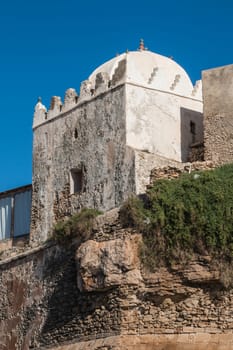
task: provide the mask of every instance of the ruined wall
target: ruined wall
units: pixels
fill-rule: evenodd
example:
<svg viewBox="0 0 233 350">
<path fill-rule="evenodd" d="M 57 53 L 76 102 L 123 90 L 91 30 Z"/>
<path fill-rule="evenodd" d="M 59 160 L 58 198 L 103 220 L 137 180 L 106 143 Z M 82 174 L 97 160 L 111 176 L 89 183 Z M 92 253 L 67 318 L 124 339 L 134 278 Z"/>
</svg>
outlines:
<svg viewBox="0 0 233 350">
<path fill-rule="evenodd" d="M 172 165 L 162 167 L 160 168 L 153 168 L 150 174 L 150 183 L 153 184 L 156 180 L 161 179 L 175 179 L 179 177 L 182 173 L 189 173 L 193 172 L 202 171 L 213 170 L 216 166 L 213 162 L 209 161 L 210 162 L 201 162 L 187 163 L 183 163 L 178 166 L 170 166 Z"/>
<path fill-rule="evenodd" d="M 170 177 L 177 177 L 180 173 L 184 172 L 188 172 L 202 170 L 207 170 L 211 169 L 215 167 L 214 163 L 210 161 L 209 162 L 199 161 L 182 163 L 153 154 L 137 150 L 135 153 L 135 166 L 136 186 L 137 194 L 141 194 L 145 193 L 146 189 L 150 183 L 159 178 L 168 178 L 168 174 L 174 170 L 175 176 Z M 196 157 L 198 158 L 199 153 Z"/>
<path fill-rule="evenodd" d="M 220 164 L 228 163 L 233 161 L 233 65 L 230 65 L 222 67 L 208 70 L 202 72 L 203 90 L 204 114 L 204 132 L 205 160 L 211 160 Z"/>
<path fill-rule="evenodd" d="M 36 252 L 24 257 L 0 265 L 0 281 L 1 285 L 0 298 L 0 350 L 22 350 L 46 348 L 50 345 L 54 346 L 65 341 L 92 339 L 98 337 L 103 337 L 119 334 L 119 310 L 117 298 L 118 294 L 117 290 L 99 293 L 80 293 L 77 287 L 77 274 L 74 249 L 59 249 L 56 247 Z"/>
<path fill-rule="evenodd" d="M 136 184 L 137 194 L 141 194 L 145 193 L 147 187 L 150 183 L 151 171 L 155 168 L 160 169 L 167 166 L 170 166 L 178 168 L 182 168 L 182 163 L 159 156 L 154 154 L 137 150 L 136 152 L 135 150 L 135 166 L 136 180 Z"/>
<path fill-rule="evenodd" d="M 122 228 L 119 222 L 116 209 L 98 218 L 94 226 L 91 239 L 78 246 L 74 245 L 62 247 L 53 246 L 23 253 L 20 257 L 12 257 L 0 263 L 0 348 L 4 350 L 52 349 L 83 350 L 89 349 L 98 350 L 132 350 L 158 349 L 221 350 L 231 350 L 233 345 L 233 290 L 223 290 L 219 273 L 208 256 L 196 257 L 189 264 L 175 266 L 171 269 L 161 268 L 152 273 L 143 270 L 138 257 L 138 246 L 142 237 L 136 232 Z"/>
<path fill-rule="evenodd" d="M 120 86 L 106 93 L 93 98 L 86 102 L 81 102 L 72 109 L 48 120 L 34 130 L 33 167 L 33 190 L 31 236 L 33 240 L 45 240 L 54 221 L 70 214 L 85 206 L 102 210 L 107 210 L 119 205 L 131 192 L 135 192 L 134 167 L 134 155 L 132 150 L 126 146 L 125 123 L 125 88 Z M 71 169 L 80 170 L 82 179 L 81 191 L 71 194 Z"/>
</svg>

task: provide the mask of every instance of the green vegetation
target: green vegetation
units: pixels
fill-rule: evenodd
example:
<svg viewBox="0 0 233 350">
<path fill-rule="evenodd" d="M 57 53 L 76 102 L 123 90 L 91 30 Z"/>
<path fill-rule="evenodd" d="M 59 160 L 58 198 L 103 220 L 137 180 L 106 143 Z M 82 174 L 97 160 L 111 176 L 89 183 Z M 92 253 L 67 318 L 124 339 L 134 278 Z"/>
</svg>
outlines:
<svg viewBox="0 0 233 350">
<path fill-rule="evenodd" d="M 53 231 L 52 239 L 59 243 L 65 243 L 71 239 L 71 238 L 78 237 L 82 240 L 85 240 L 89 238 L 92 232 L 94 219 L 102 213 L 99 210 L 83 208 L 81 211 L 68 218 L 68 219 L 57 222 L 54 226 Z"/>
<path fill-rule="evenodd" d="M 179 179 L 165 180 L 157 180 L 154 184 L 148 191 L 143 201 L 135 197 L 128 200 L 122 207 L 120 213 L 123 224 L 135 227 L 143 233 L 143 243 L 140 252 L 142 261 L 148 268 L 153 269 L 164 264 L 171 265 L 176 262 L 181 262 L 185 263 L 194 254 L 210 254 L 214 259 L 231 265 L 233 257 L 233 165 L 226 165 L 215 170 L 183 174 Z"/>
</svg>

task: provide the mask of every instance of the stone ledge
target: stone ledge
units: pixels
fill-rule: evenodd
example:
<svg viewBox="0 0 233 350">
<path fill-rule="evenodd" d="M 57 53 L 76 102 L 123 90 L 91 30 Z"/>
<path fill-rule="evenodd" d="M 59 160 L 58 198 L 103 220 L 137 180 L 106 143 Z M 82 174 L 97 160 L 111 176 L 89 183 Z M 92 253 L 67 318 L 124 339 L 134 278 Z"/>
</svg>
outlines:
<svg viewBox="0 0 233 350">
<path fill-rule="evenodd" d="M 232 350 L 233 346 L 233 332 L 228 333 L 219 335 L 219 334 L 202 333 L 176 334 L 157 335 L 149 334 L 141 336 L 136 335 L 128 336 L 114 336 L 102 339 L 98 339 L 90 341 L 74 343 L 51 348 L 51 350 L 123 350 L 186 350 L 184 349 L 193 350 Z"/>
</svg>

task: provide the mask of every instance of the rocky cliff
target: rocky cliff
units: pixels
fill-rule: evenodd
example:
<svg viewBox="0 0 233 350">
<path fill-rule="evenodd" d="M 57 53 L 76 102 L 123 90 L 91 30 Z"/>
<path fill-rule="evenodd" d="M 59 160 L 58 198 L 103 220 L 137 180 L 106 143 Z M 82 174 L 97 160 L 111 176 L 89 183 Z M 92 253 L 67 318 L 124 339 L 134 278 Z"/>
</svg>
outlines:
<svg viewBox="0 0 233 350">
<path fill-rule="evenodd" d="M 121 228 L 116 209 L 106 214 L 97 218 L 90 238 L 81 244 L 77 241 L 61 246 L 54 244 L 31 249 L 15 256 L 2 257 L 0 264 L 0 278 L 1 282 L 0 299 L 0 350 L 52 349 L 67 350 L 84 350 L 88 349 L 115 350 L 185 349 L 194 350 L 209 349 L 224 350 L 233 348 L 233 290 L 225 290 L 222 285 L 218 268 L 214 266 L 208 256 L 196 256 L 186 266 L 178 265 L 169 268 L 163 267 L 152 273 L 145 270 L 141 265 L 138 252 L 142 236 L 134 230 Z"/>
</svg>

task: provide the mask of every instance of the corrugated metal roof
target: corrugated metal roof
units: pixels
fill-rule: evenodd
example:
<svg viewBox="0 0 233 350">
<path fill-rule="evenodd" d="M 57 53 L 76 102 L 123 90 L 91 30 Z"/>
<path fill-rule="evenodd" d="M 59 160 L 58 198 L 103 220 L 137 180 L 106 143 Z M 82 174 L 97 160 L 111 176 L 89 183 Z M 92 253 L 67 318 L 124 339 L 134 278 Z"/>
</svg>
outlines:
<svg viewBox="0 0 233 350">
<path fill-rule="evenodd" d="M 32 189 L 32 185 L 31 184 L 27 184 L 29 185 L 26 185 L 15 188 L 2 192 L 0 192 L 0 198 L 4 197 L 8 197 L 8 196 L 16 194 L 16 193 L 25 191 L 29 189 Z"/>
</svg>

